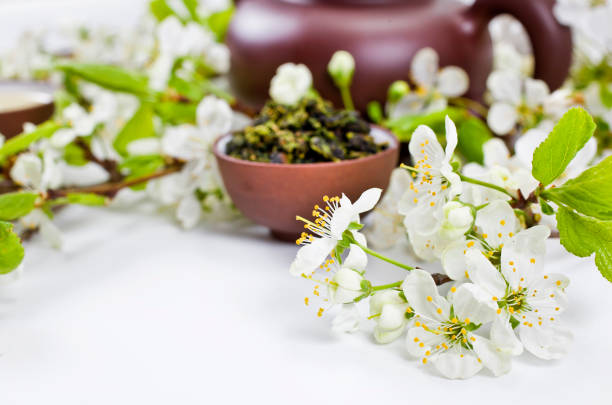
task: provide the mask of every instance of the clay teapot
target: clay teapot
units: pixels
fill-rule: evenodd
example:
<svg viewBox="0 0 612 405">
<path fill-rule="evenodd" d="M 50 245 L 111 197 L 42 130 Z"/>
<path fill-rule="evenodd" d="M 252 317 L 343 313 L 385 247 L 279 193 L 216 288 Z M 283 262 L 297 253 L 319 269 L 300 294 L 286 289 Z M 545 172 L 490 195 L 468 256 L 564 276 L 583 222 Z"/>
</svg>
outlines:
<svg viewBox="0 0 612 405">
<path fill-rule="evenodd" d="M 304 63 L 312 70 L 315 88 L 325 97 L 340 105 L 340 97 L 326 71 L 327 64 L 334 52 L 341 49 L 349 51 L 357 61 L 352 90 L 356 108 L 363 112 L 371 100 L 385 101 L 388 87 L 395 79 L 407 79 L 412 56 L 423 47 L 432 47 L 440 54 L 440 66 L 453 65 L 462 67 L 470 77 L 469 97 L 480 99 L 486 88 L 486 80 L 492 68 L 492 46 L 487 25 L 494 16 L 507 13 L 516 17 L 525 26 L 530 38 L 535 58 L 535 77 L 542 79 L 553 89 L 559 88 L 567 76 L 571 61 L 572 48 L 570 30 L 557 22 L 552 11 L 555 0 L 476 0 L 471 7 L 452 0 L 239 0 L 226 40 L 232 55 L 230 80 L 233 88 L 240 100 L 251 107 L 260 107 L 268 97 L 269 83 L 278 66 L 286 62 Z"/>
</svg>

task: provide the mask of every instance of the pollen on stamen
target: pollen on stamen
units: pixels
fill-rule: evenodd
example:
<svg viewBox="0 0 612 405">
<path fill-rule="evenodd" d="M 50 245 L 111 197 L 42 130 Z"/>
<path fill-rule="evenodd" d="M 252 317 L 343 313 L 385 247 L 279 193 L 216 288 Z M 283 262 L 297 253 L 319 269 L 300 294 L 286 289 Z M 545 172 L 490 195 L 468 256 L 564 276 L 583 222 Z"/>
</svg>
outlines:
<svg viewBox="0 0 612 405">
<path fill-rule="evenodd" d="M 427 296 L 427 301 L 432 302 L 433 298 L 431 296 Z"/>
<path fill-rule="evenodd" d="M 322 317 L 324 310 L 323 308 L 319 308 L 317 315 L 318 317 Z"/>
<path fill-rule="evenodd" d="M 452 293 L 455 293 L 457 290 L 457 288 L 455 287 L 453 287 L 450 289 Z"/>
<path fill-rule="evenodd" d="M 306 306 L 310 305 L 309 304 L 309 297 L 305 297 L 304 300 Z"/>
</svg>

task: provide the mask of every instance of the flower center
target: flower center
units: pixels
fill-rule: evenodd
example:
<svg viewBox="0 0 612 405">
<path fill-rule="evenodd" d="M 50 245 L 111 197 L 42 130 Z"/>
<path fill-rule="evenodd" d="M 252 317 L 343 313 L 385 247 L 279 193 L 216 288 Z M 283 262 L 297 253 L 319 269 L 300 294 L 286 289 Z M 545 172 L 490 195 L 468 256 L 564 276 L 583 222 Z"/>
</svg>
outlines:
<svg viewBox="0 0 612 405">
<path fill-rule="evenodd" d="M 340 198 L 337 196 L 329 198 L 327 195 L 322 198 L 326 205 L 322 208 L 318 204 L 313 207 L 312 216 L 314 217 L 314 221 L 309 220 L 297 215 L 296 219 L 305 223 L 304 228 L 312 233 L 303 232 L 300 237 L 296 241 L 297 246 L 311 243 L 314 239 L 313 233 L 316 237 L 331 238 L 331 220 L 335 211 L 340 205 Z"/>
</svg>

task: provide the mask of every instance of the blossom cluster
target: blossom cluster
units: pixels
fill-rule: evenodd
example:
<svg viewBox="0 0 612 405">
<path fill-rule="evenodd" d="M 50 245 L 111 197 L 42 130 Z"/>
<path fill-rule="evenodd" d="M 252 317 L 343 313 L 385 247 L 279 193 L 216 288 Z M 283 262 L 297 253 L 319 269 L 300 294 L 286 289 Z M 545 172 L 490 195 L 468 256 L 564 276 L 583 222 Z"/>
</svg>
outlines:
<svg viewBox="0 0 612 405">
<path fill-rule="evenodd" d="M 54 208 L 65 204 L 120 205 L 152 201 L 162 210 L 170 210 L 184 227 L 191 228 L 204 219 L 229 220 L 237 215 L 223 187 L 212 152 L 212 145 L 219 136 L 246 125 L 248 118 L 232 109 L 233 98 L 225 91 L 225 75 L 229 68 L 229 51 L 221 41 L 223 32 L 208 22 L 212 19 L 230 18 L 232 2 L 226 1 L 199 1 L 197 10 L 185 10 L 183 2 L 170 2 L 161 14 L 151 3 L 151 11 L 135 29 L 123 32 L 72 26 L 53 31 L 24 34 L 17 47 L 2 58 L 0 77 L 12 79 L 46 79 L 58 85 L 59 90 L 55 95 L 55 112 L 52 119 L 38 126 L 26 123 L 22 134 L 7 140 L 0 133 L 0 195 L 5 209 L 0 214 L 3 235 L 14 239 L 16 252 L 0 274 L 12 271 L 24 256 L 17 236 L 37 229 L 49 244 L 59 248 L 62 244 L 61 232 L 53 223 Z"/>
<path fill-rule="evenodd" d="M 370 307 L 369 319 L 375 323 L 373 331 L 376 341 L 385 344 L 404 336 L 407 352 L 425 364 L 431 363 L 443 375 L 449 378 L 469 378 L 485 367 L 497 376 L 511 371 L 511 357 L 520 355 L 525 350 L 542 359 L 558 359 L 565 355 L 572 340 L 571 331 L 561 323 L 561 316 L 567 306 L 566 289 L 570 281 L 562 274 L 547 272 L 544 267 L 546 244 L 551 232 L 547 225 L 525 221 L 525 210 L 516 208 L 523 192 L 530 196 L 539 185 L 528 170 L 524 174 L 531 177 L 522 191 L 516 182 L 513 190 L 464 176 L 453 162 L 458 133 L 453 121 L 446 117 L 446 148 L 442 147 L 433 131 L 424 125 L 416 129 L 409 144 L 412 166 L 402 166 L 404 187 L 397 205 L 399 214 L 404 220 L 405 230 L 415 255 L 422 259 L 441 262 L 445 275 L 436 274 L 392 260 L 368 247 L 368 238 L 364 235 L 360 215 L 375 206 L 381 195 L 381 189 L 369 189 L 354 203 L 346 197 L 324 197 L 325 207 L 314 207 L 315 221 L 304 220 L 306 231 L 297 242 L 301 247 L 289 271 L 294 275 L 303 277 L 315 283 L 314 294 L 322 300 L 318 315 L 337 304 L 343 305 L 333 322 L 335 329 L 351 333 L 359 329 L 359 312 L 355 303 L 368 299 Z M 366 275 L 367 254 L 391 263 L 408 272 L 403 280 L 375 287 Z M 441 295 L 439 285 L 452 282 L 446 296 Z M 305 305 L 312 305 L 311 298 L 306 298 Z M 475 203 L 475 195 L 482 199 Z"/>
</svg>

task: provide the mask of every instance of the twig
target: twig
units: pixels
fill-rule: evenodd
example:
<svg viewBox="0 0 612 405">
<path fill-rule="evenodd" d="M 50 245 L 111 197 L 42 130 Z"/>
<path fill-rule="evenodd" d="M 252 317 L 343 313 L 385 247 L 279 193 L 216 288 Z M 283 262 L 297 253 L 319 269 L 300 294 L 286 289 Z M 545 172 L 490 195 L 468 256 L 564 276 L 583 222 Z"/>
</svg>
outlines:
<svg viewBox="0 0 612 405">
<path fill-rule="evenodd" d="M 82 187 L 53 190 L 49 190 L 48 195 L 49 200 L 68 196 L 69 194 L 82 193 L 88 193 L 106 196 L 112 198 L 122 189 L 138 185 L 154 179 L 162 177 L 180 171 L 183 166 L 183 163 L 178 163 L 173 166 L 169 166 L 163 170 L 147 175 L 127 180 L 116 182 L 111 182 L 93 186 Z"/>
<path fill-rule="evenodd" d="M 83 150 L 86 159 L 95 163 L 96 163 L 102 167 L 109 173 L 111 181 L 116 182 L 121 180 L 122 176 L 118 169 L 116 161 L 108 159 L 99 159 L 94 155 L 89 146 L 83 139 L 77 138 L 74 142 L 77 146 Z"/>
</svg>

